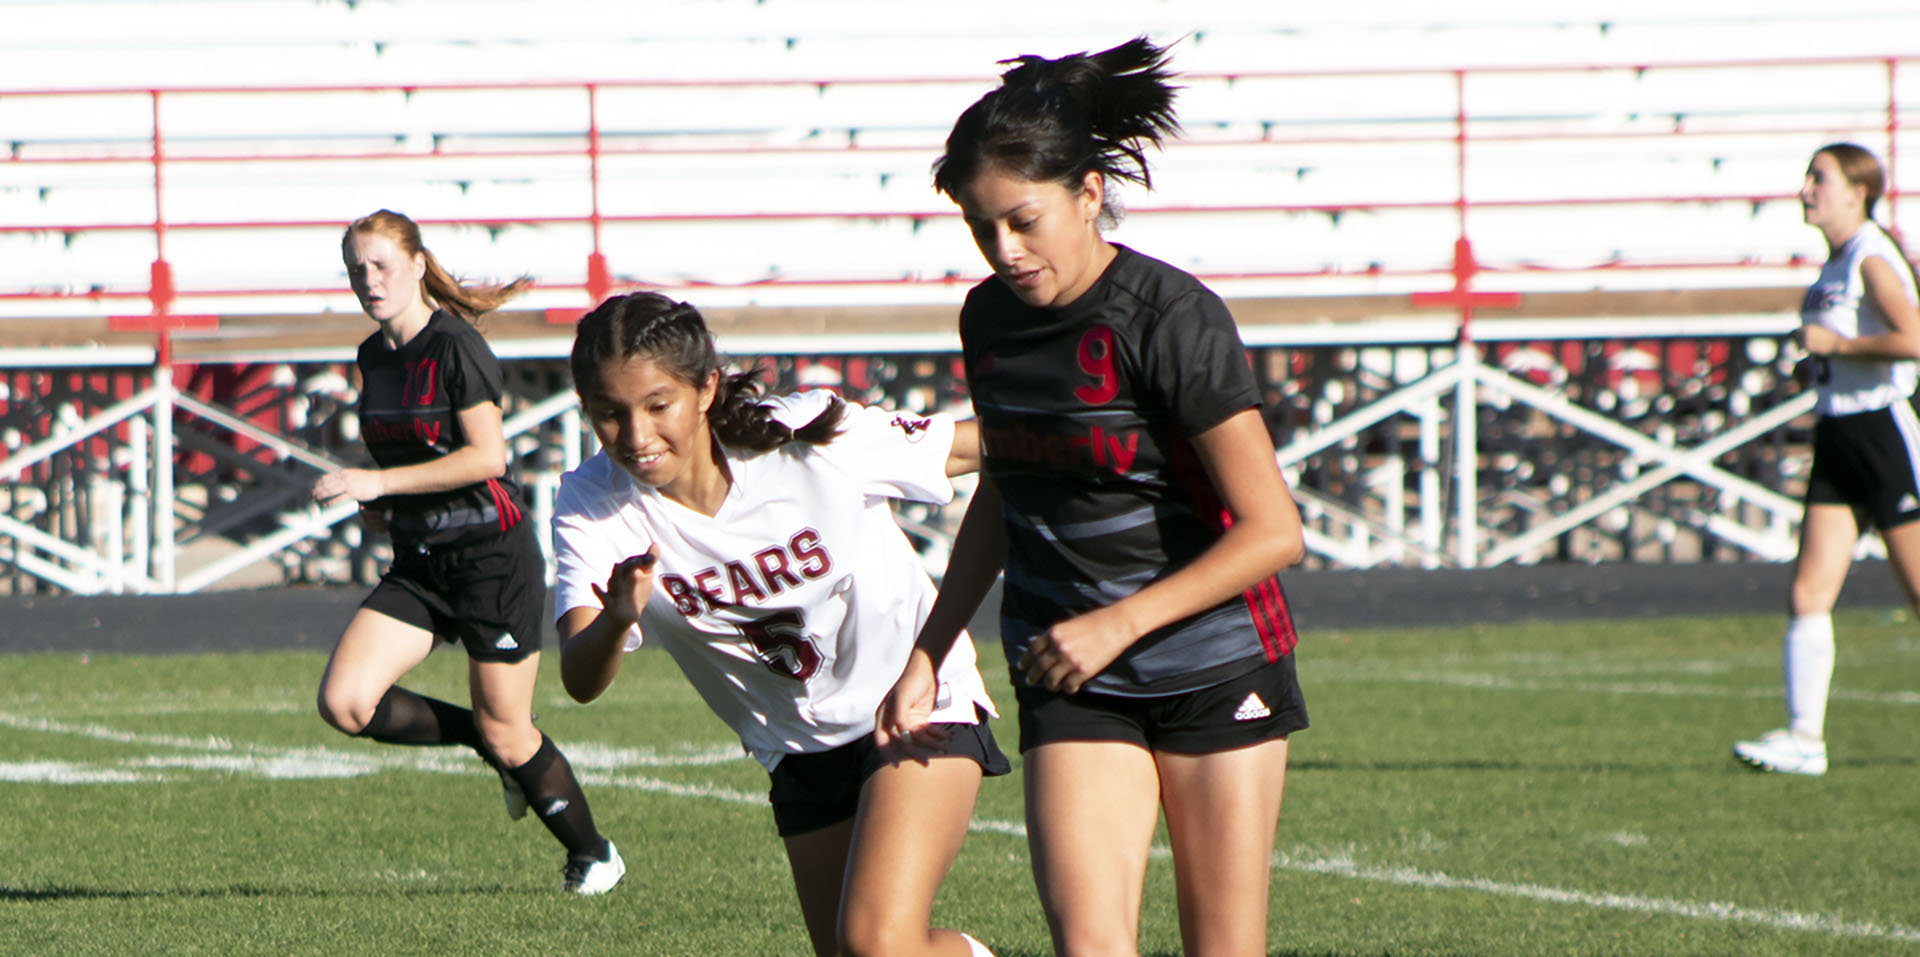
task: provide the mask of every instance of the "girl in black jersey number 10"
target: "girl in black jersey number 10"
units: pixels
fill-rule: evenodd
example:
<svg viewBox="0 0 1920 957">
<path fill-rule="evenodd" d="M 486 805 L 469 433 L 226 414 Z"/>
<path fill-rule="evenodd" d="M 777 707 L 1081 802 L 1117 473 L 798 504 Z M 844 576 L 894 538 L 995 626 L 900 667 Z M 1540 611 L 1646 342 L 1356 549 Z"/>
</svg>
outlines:
<svg viewBox="0 0 1920 957">
<path fill-rule="evenodd" d="M 1117 179 L 1149 184 L 1142 150 L 1177 129 L 1163 50 L 1141 38 L 1098 54 L 1016 59 L 1000 85 L 961 114 L 935 167 L 934 186 L 956 202 L 994 276 L 969 291 L 959 320 L 965 367 L 983 438 L 983 475 L 957 538 L 940 595 L 898 683 L 877 714 L 881 746 L 916 753 L 940 746 L 920 730 L 934 698 L 932 676 L 953 637 L 1003 569 L 1002 639 L 1018 701 L 1031 864 L 1058 952 L 1134 953 L 1140 897 L 1157 815 L 1164 809 L 1173 854 L 1184 951 L 1196 954 L 1265 954 L 1269 870 L 1292 733 L 1308 724 L 1293 665 L 1294 630 L 1276 573 L 1304 555 L 1300 518 L 1277 464 L 1247 356 L 1223 301 L 1188 274 L 1104 239 L 1100 226 L 1114 217 L 1107 190 Z"/>
<path fill-rule="evenodd" d="M 961 846 L 982 776 L 1010 771 L 985 722 L 992 708 L 964 635 L 937 676 L 941 699 L 927 732 L 946 741 L 945 755 L 921 762 L 887 760 L 872 739 L 874 708 L 891 686 L 933 601 L 934 587 L 890 511 L 891 498 L 945 503 L 952 495 L 951 476 L 978 468 L 975 423 L 849 405 L 823 391 L 763 399 L 754 372 L 726 372 L 699 311 L 652 292 L 612 297 L 580 320 L 571 359 L 575 385 L 602 451 L 562 478 L 553 518 L 563 682 L 577 700 L 596 699 L 617 676 L 624 652 L 644 646 L 665 649 L 707 703 L 770 775 L 774 823 L 786 850 L 807 931 L 817 954 L 988 955 L 972 937 L 930 926 L 934 894 Z"/>
<path fill-rule="evenodd" d="M 531 720 L 545 608 L 544 566 L 521 490 L 510 477 L 502 421 L 502 374 L 493 354 L 470 320 L 501 305 L 525 284 L 524 278 L 502 287 L 465 286 L 450 277 L 423 245 L 415 222 L 385 209 L 353 222 L 342 237 L 343 256 L 353 291 L 378 329 L 358 347 L 360 433 L 377 467 L 341 469 L 319 479 L 312 494 L 322 502 L 357 500 L 368 531 L 390 533 L 395 561 L 340 636 L 321 680 L 317 704 L 322 718 L 342 732 L 392 744 L 470 746 L 499 773 L 510 818 L 519 819 L 530 805 L 567 852 L 562 889 L 586 895 L 610 891 L 625 871 L 614 845 L 600 836 L 568 761 Z M 395 682 L 429 655 L 437 639 L 461 642 L 467 651 L 471 709 L 415 694 Z"/>
<path fill-rule="evenodd" d="M 1886 183 L 1878 160 L 1861 146 L 1840 142 L 1823 147 L 1812 157 L 1799 194 L 1806 222 L 1822 231 L 1831 253 L 1803 301 L 1798 341 L 1821 363 L 1811 465 L 1781 655 L 1789 726 L 1734 745 L 1734 756 L 1758 770 L 1818 776 L 1829 768 L 1823 724 L 1836 653 L 1831 614 L 1851 564 L 1863 524 L 1879 530 L 1892 566 L 1911 601 L 1920 601 L 1920 439 L 1914 393 L 1920 376 L 1920 307 L 1916 306 L 1916 274 L 1896 241 L 1871 218 Z"/>
</svg>

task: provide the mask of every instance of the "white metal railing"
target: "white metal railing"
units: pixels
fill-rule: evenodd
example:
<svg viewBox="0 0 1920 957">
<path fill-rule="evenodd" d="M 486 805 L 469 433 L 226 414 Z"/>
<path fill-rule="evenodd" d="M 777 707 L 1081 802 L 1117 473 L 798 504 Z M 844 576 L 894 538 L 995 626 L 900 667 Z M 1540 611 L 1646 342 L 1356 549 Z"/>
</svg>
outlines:
<svg viewBox="0 0 1920 957">
<path fill-rule="evenodd" d="M 1572 533 L 1623 521 L 1658 521 L 1766 562 L 1794 554 L 1801 503 L 1787 494 L 1716 464 L 1733 451 L 1770 439 L 1813 407 L 1810 393 L 1792 393 L 1764 408 L 1742 397 L 1718 425 L 1678 441 L 1672 427 L 1637 425 L 1489 361 L 1482 350 L 1563 336 L 1642 340 L 1656 336 L 1773 338 L 1792 326 L 1791 316 L 1730 319 L 1486 321 L 1479 342 L 1455 343 L 1458 328 L 1447 322 L 1362 328 L 1261 330 L 1249 339 L 1256 348 L 1425 350 L 1426 362 L 1409 381 L 1390 380 L 1369 400 L 1347 406 L 1300 432 L 1275 451 L 1307 519 L 1307 548 L 1326 566 L 1360 568 L 1387 565 L 1476 568 L 1544 560 Z M 0 465 L 9 500 L 0 511 L 0 563 L 71 592 L 187 593 L 211 588 L 252 564 L 305 548 L 356 512 L 351 505 L 323 508 L 305 503 L 299 493 L 309 477 L 344 464 L 332 455 L 174 387 L 171 371 L 161 366 L 143 390 L 86 414 L 77 409 L 57 414 L 51 435 L 13 451 Z M 193 505 L 173 488 L 178 455 L 217 451 L 250 472 L 263 462 L 214 447 L 206 430 L 175 431 L 176 418 L 262 445 L 267 460 L 287 467 L 237 494 L 254 496 L 255 507 L 236 510 L 267 525 L 209 558 L 204 550 L 181 556 L 182 530 L 205 538 L 223 530 L 182 518 Z M 1475 436 L 1483 409 L 1502 407 L 1538 416 L 1565 435 L 1607 450 L 1607 481 L 1558 492 L 1545 475 L 1489 493 L 1483 486 L 1496 454 Z M 571 390 L 511 401 L 504 425 L 544 548 L 558 477 L 594 452 Z M 109 460 L 123 465 L 93 474 L 87 521 L 58 535 L 34 524 L 31 497 L 48 494 L 20 481 L 32 468 L 91 440 L 116 443 Z M 1403 444 L 1365 456 L 1339 494 L 1300 480 L 1323 456 L 1342 455 L 1389 432 L 1406 436 Z M 945 553 L 945 520 L 926 516 L 912 530 L 931 543 L 926 560 L 937 567 Z M 1653 496 L 1688 486 L 1659 510 L 1648 505 Z M 1537 350 L 1508 365 L 1532 371 Z"/>
</svg>

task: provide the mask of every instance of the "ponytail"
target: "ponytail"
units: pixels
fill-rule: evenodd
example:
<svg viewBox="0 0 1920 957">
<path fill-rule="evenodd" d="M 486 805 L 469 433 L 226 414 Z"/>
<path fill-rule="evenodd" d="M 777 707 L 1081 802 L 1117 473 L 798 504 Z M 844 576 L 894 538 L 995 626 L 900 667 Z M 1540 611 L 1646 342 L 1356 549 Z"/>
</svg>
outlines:
<svg viewBox="0 0 1920 957">
<path fill-rule="evenodd" d="M 570 367 L 577 392 L 584 402 L 597 385 L 603 364 L 645 357 L 672 377 L 699 387 L 716 373 L 720 377 L 713 404 L 707 413 L 708 426 L 724 445 L 765 452 L 796 440 L 816 445 L 827 444 L 837 435 L 846 406 L 836 397 L 816 419 L 795 429 L 779 421 L 762 402 L 763 392 L 758 370 L 726 372 L 704 319 L 694 306 L 650 291 L 610 297 L 580 319 L 570 357 Z"/>
<path fill-rule="evenodd" d="M 998 168 L 1029 181 L 1057 182 L 1075 189 L 1089 172 L 1152 187 L 1145 149 L 1180 131 L 1173 107 L 1176 89 L 1166 68 L 1167 50 L 1141 37 L 1096 54 L 1080 53 L 1054 59 L 1028 55 L 1000 62 L 1016 64 L 1002 76 L 1001 86 L 983 96 L 959 116 L 948 138 L 943 156 L 934 165 L 934 187 L 951 198 L 987 168 Z"/>
<path fill-rule="evenodd" d="M 426 267 L 422 283 L 429 300 L 436 306 L 469 323 L 500 307 L 531 285 L 531 278 L 523 276 L 503 285 L 471 284 L 463 283 L 450 274 L 424 245 L 417 224 L 403 214 L 383 209 L 353 221 L 342 236 L 343 250 L 355 234 L 374 233 L 386 236 L 407 256 L 422 256 Z"/>
</svg>

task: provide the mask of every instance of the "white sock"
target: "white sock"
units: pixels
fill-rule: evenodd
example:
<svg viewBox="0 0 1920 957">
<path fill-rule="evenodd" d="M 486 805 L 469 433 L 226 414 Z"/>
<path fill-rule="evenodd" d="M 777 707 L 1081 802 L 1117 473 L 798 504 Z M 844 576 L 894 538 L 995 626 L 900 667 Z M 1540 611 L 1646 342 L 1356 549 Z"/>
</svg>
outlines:
<svg viewBox="0 0 1920 957">
<path fill-rule="evenodd" d="M 996 957 L 993 953 L 981 943 L 970 935 L 963 932 L 959 932 L 968 945 L 972 957 Z"/>
<path fill-rule="evenodd" d="M 1790 730 L 1817 740 L 1824 738 L 1824 719 L 1835 658 L 1834 634 L 1830 614 L 1822 613 L 1791 617 L 1783 642 L 1783 668 L 1786 702 Z"/>
</svg>

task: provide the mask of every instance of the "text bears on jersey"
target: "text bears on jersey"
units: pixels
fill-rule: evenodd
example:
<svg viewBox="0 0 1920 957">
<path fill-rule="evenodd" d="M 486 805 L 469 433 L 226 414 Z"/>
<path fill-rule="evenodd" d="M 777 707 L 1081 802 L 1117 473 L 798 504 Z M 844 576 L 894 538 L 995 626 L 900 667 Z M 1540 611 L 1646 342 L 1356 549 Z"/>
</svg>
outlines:
<svg viewBox="0 0 1920 957">
<path fill-rule="evenodd" d="M 733 560 L 718 566 L 710 566 L 688 575 L 669 573 L 661 575 L 660 583 L 672 600 L 677 611 L 685 617 L 694 617 L 706 610 L 763 602 L 788 588 L 801 586 L 803 580 L 819 580 L 828 576 L 833 567 L 833 560 L 822 544 L 820 533 L 813 528 L 804 528 L 792 536 L 786 544 L 769 547 L 754 553 L 749 561 Z"/>
</svg>

